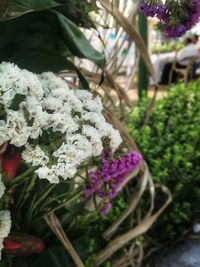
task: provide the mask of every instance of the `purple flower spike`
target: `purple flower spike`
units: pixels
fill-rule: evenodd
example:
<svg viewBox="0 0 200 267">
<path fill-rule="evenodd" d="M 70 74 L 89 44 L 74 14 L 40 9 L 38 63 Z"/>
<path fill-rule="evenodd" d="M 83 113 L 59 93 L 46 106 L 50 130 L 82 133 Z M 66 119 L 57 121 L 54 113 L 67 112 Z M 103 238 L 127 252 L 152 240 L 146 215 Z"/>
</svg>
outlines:
<svg viewBox="0 0 200 267">
<path fill-rule="evenodd" d="M 103 159 L 108 158 L 112 158 L 113 155 L 113 151 L 111 150 L 107 151 L 103 151 L 101 155 L 102 160 Z"/>
<path fill-rule="evenodd" d="M 109 199 L 113 199 L 117 196 L 118 192 L 116 188 L 115 189 L 113 188 L 111 189 L 110 190 L 110 191 L 107 195 L 108 200 Z"/>
<path fill-rule="evenodd" d="M 103 215 L 107 214 L 110 209 L 112 205 L 111 206 L 110 200 L 115 198 L 119 192 L 119 188 L 125 180 L 128 173 L 129 173 L 140 165 L 142 158 L 138 152 L 134 151 L 117 159 L 110 158 L 110 154 L 107 155 L 109 159 L 105 158 L 106 157 L 101 157 L 102 161 L 102 165 L 94 172 L 89 172 L 87 184 L 83 190 L 84 196 L 86 199 L 94 194 L 103 199 L 104 199 L 104 204 L 100 210 L 100 213 Z M 113 153 L 112 156 L 113 158 Z"/>
<path fill-rule="evenodd" d="M 157 6 L 157 12 L 156 17 L 160 20 L 166 22 L 168 20 L 169 16 L 169 15 L 165 6 L 161 4 Z"/>
<path fill-rule="evenodd" d="M 139 9 L 141 13 L 142 13 L 146 16 L 154 17 L 156 14 L 156 12 L 157 6 L 153 4 L 152 5 L 146 2 L 145 3 L 140 5 Z"/>
<path fill-rule="evenodd" d="M 147 1 L 143 4 L 140 5 L 139 9 L 145 16 L 156 17 L 162 22 L 164 23 L 164 29 L 163 33 L 166 37 L 173 38 L 179 37 L 182 36 L 196 24 L 200 19 L 200 0 L 191 0 L 190 6 L 187 10 L 187 18 L 183 17 L 184 18 L 179 17 L 179 24 L 174 23 L 172 19 L 171 18 L 175 19 L 173 18 L 174 14 L 173 10 L 168 10 L 165 4 L 160 3 L 158 4 Z"/>
<path fill-rule="evenodd" d="M 169 27 L 166 27 L 163 32 L 163 34 L 167 37 L 172 38 L 179 37 L 183 35 L 184 35 L 187 30 L 186 26 L 181 24 L 182 25 L 179 25 L 175 28 L 173 29 Z"/>
<path fill-rule="evenodd" d="M 106 199 L 106 201 L 105 199 L 103 205 L 100 209 L 100 214 L 101 216 L 105 216 L 110 210 L 112 207 L 112 205 L 110 201 Z"/>
</svg>

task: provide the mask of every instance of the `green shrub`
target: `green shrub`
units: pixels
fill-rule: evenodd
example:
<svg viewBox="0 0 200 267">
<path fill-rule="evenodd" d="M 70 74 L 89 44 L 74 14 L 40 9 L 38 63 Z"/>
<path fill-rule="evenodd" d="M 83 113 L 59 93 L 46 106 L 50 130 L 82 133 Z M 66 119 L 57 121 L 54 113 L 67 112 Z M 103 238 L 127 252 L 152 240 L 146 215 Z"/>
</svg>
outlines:
<svg viewBox="0 0 200 267">
<path fill-rule="evenodd" d="M 152 231 L 158 238 L 167 240 L 177 238 L 190 226 L 192 221 L 200 215 L 200 81 L 196 81 L 185 87 L 181 84 L 170 89 L 166 97 L 156 102 L 153 113 L 144 130 L 137 141 L 141 151 L 150 168 L 154 181 L 160 183 L 165 184 L 171 190 L 173 198 L 173 202 L 160 218 L 154 227 Z M 146 108 L 150 100 L 146 99 L 140 103 L 138 107 L 134 109 L 130 117 L 129 126 L 129 130 L 134 140 L 144 120 Z"/>
<path fill-rule="evenodd" d="M 182 43 L 172 44 L 174 43 L 167 43 L 163 44 L 154 44 L 152 48 L 152 53 L 165 53 L 174 51 L 174 49 L 179 50 L 183 48 L 184 46 L 184 44 Z"/>
</svg>

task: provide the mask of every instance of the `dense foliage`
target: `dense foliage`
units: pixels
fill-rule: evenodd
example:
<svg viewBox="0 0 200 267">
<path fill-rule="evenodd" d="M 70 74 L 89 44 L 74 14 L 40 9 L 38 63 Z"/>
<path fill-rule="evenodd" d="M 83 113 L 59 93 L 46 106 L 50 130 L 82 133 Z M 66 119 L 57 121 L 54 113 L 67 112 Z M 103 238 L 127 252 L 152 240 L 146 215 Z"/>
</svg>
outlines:
<svg viewBox="0 0 200 267">
<path fill-rule="evenodd" d="M 152 53 L 166 53 L 174 51 L 176 48 L 176 52 L 177 51 L 183 48 L 184 45 L 181 43 L 173 44 L 169 43 L 165 43 L 163 44 L 157 44 L 153 45 L 152 49 Z"/>
<path fill-rule="evenodd" d="M 195 218 L 199 216 L 200 212 L 199 202 L 200 200 L 200 154 L 199 149 L 200 143 L 200 139 L 199 135 L 200 131 L 200 93 L 199 89 L 200 85 L 200 80 L 192 83 L 186 88 L 181 84 L 171 88 L 169 92 L 165 98 L 157 101 L 154 108 L 153 113 L 144 130 L 138 139 L 138 145 L 142 152 L 150 168 L 154 181 L 165 184 L 171 190 L 173 197 L 173 202 L 161 217 L 153 230 L 157 237 L 163 239 L 173 239 L 181 235 L 190 225 Z M 135 139 L 144 120 L 145 113 L 149 100 L 145 99 L 138 107 L 134 109 L 130 117 L 129 129 L 132 136 Z"/>
</svg>

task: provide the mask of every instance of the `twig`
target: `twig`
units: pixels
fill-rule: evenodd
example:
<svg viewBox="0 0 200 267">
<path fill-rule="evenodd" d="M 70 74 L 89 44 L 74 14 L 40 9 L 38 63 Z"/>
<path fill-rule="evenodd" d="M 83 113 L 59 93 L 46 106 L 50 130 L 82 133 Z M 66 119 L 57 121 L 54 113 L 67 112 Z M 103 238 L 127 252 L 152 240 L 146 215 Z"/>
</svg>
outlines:
<svg viewBox="0 0 200 267">
<path fill-rule="evenodd" d="M 57 237 L 63 245 L 70 255 L 74 261 L 77 267 L 84 267 L 84 265 L 82 261 L 76 252 L 70 241 L 67 236 L 62 227 L 59 220 L 54 213 L 52 213 L 49 215 L 44 216 L 44 218 L 46 222 L 49 226 L 53 232 Z"/>
</svg>

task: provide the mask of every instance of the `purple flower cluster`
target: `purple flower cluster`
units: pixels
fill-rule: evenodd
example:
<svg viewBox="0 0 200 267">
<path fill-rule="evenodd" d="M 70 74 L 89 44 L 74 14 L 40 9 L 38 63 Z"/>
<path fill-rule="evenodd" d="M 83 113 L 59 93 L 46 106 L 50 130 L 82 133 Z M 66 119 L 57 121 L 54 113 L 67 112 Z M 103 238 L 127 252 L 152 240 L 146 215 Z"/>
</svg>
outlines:
<svg viewBox="0 0 200 267">
<path fill-rule="evenodd" d="M 111 200 L 116 197 L 119 191 L 119 188 L 126 178 L 127 174 L 132 171 L 140 165 L 142 158 L 140 154 L 136 151 L 132 151 L 132 152 L 120 158 L 116 159 L 113 158 L 111 152 L 104 153 L 102 156 L 102 163 L 100 167 L 95 171 L 89 173 L 87 183 L 83 190 L 85 199 L 91 196 L 94 194 L 101 198 L 102 198 L 99 209 L 100 214 L 103 216 L 108 213 L 112 206 Z"/>
<path fill-rule="evenodd" d="M 147 1 L 143 4 L 141 4 L 139 9 L 145 16 L 156 17 L 161 21 L 163 22 L 164 26 L 163 34 L 167 37 L 172 38 L 179 37 L 183 35 L 189 30 L 199 21 L 200 17 L 200 0 L 192 0 L 191 3 L 191 7 L 188 11 L 188 16 L 186 21 L 185 19 L 177 25 L 172 25 L 171 20 L 170 18 L 173 17 L 173 11 L 168 11 L 165 5 L 163 4 L 156 4 L 148 3 L 148 1 Z"/>
<path fill-rule="evenodd" d="M 140 12 L 142 12 L 145 16 L 156 17 L 160 20 L 166 22 L 169 16 L 166 6 L 162 4 L 153 4 L 146 2 L 142 4 L 141 4 L 139 8 Z"/>
<path fill-rule="evenodd" d="M 188 15 L 188 19 L 181 24 L 180 24 L 173 28 L 169 26 L 166 25 L 163 32 L 166 37 L 179 37 L 183 35 L 189 30 L 199 21 L 200 15 L 200 0 L 193 0 Z"/>
</svg>

